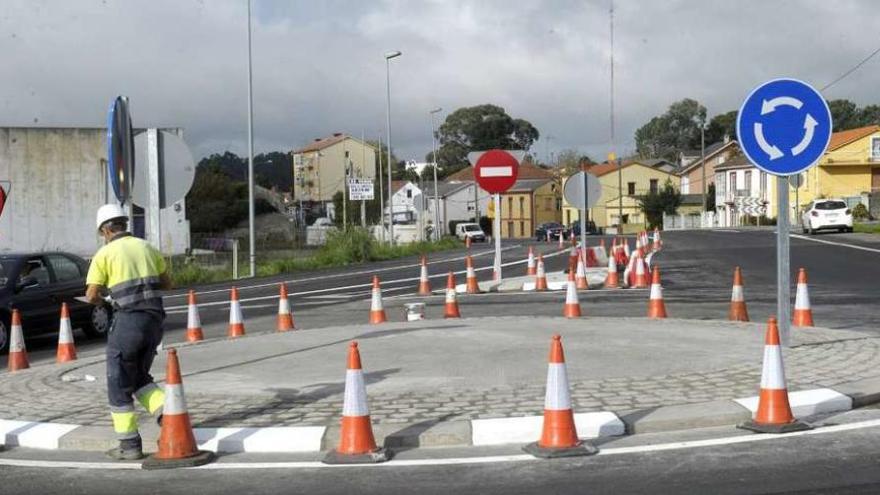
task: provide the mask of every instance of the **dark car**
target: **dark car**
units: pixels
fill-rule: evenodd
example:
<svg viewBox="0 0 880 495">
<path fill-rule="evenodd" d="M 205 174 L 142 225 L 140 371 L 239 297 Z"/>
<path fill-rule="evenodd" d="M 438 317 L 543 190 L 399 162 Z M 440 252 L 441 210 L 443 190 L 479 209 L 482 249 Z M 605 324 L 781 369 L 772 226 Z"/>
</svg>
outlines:
<svg viewBox="0 0 880 495">
<path fill-rule="evenodd" d="M 25 338 L 58 333 L 61 304 L 67 302 L 73 328 L 80 328 L 90 337 L 104 337 L 109 329 L 112 309 L 107 305 L 95 306 L 74 299 L 85 295 L 85 279 L 88 269 L 88 261 L 69 253 L 55 252 L 46 253 L 0 254 L 0 351 L 4 352 L 8 350 L 9 333 L 12 310 L 18 309 L 22 319 L 22 327 Z"/>
<path fill-rule="evenodd" d="M 581 222 L 577 221 L 572 223 L 569 227 L 569 231 L 570 235 L 579 236 L 581 235 L 580 223 Z M 593 235 L 598 233 L 596 226 L 594 221 L 588 220 L 586 227 L 586 233 L 589 235 Z"/>
<path fill-rule="evenodd" d="M 555 222 L 547 222 L 539 225 L 535 231 L 535 239 L 538 241 L 546 241 L 548 232 L 550 235 L 550 240 L 559 240 L 560 232 L 564 239 L 568 237 L 568 231 L 562 224 Z"/>
</svg>

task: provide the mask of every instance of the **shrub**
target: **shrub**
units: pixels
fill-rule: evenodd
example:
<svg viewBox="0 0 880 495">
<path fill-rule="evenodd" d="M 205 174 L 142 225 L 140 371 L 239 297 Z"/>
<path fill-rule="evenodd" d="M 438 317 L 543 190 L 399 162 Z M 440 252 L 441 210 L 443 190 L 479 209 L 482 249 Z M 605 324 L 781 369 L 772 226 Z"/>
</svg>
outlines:
<svg viewBox="0 0 880 495">
<path fill-rule="evenodd" d="M 867 208 L 864 204 L 860 203 L 852 208 L 852 215 L 854 219 L 859 220 L 866 220 L 870 218 L 869 212 Z"/>
</svg>

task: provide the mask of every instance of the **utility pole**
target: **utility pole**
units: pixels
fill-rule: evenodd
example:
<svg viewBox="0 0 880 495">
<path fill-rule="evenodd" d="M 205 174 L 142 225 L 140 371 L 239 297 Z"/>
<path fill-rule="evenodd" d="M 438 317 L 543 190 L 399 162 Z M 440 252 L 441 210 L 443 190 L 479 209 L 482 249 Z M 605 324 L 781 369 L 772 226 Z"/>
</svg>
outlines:
<svg viewBox="0 0 880 495">
<path fill-rule="evenodd" d="M 251 21 L 251 1 L 247 0 L 247 45 L 248 49 L 247 66 L 248 84 L 247 82 L 248 102 L 248 207 L 249 231 L 249 257 L 250 277 L 256 277 L 255 252 L 255 199 L 253 149 L 253 109 L 252 76 Z"/>
<path fill-rule="evenodd" d="M 707 209 L 706 164 L 705 161 L 705 124 L 706 116 L 704 112 L 701 117 L 700 127 L 701 129 L 701 157 L 702 179 L 702 203 L 703 215 Z"/>
<path fill-rule="evenodd" d="M 434 221 L 435 225 L 434 232 L 434 240 L 439 241 L 441 236 L 440 223 L 438 184 L 438 162 L 435 136 L 434 115 L 442 110 L 442 108 L 438 107 L 429 112 L 431 121 L 432 154 L 434 189 Z"/>
<path fill-rule="evenodd" d="M 615 156 L 614 150 L 615 142 L 614 99 L 614 5 L 614 1 L 611 0 L 609 12 L 610 30 L 610 137 L 612 150 L 609 154 L 609 162 L 613 163 Z M 617 157 L 618 173 L 618 193 L 619 198 L 618 205 L 619 212 L 618 225 L 618 234 L 622 234 L 623 230 L 622 171 L 622 159 Z"/>
<path fill-rule="evenodd" d="M 382 143 L 381 130 L 378 138 L 379 148 L 376 154 L 378 167 L 378 175 L 377 175 L 380 192 L 380 223 L 382 224 L 381 235 L 383 244 L 385 241 L 385 235 L 384 220 L 385 222 L 384 207 L 385 204 L 384 199 L 383 172 L 382 159 Z M 390 209 L 389 211 L 389 225 L 390 223 Z"/>
<path fill-rule="evenodd" d="M 365 132 L 362 128 L 362 137 L 361 141 L 362 153 L 362 160 L 359 172 L 359 178 L 365 178 L 366 162 L 365 158 L 366 156 L 366 149 Z M 361 200 L 361 224 L 362 228 L 366 228 L 365 200 Z"/>
</svg>

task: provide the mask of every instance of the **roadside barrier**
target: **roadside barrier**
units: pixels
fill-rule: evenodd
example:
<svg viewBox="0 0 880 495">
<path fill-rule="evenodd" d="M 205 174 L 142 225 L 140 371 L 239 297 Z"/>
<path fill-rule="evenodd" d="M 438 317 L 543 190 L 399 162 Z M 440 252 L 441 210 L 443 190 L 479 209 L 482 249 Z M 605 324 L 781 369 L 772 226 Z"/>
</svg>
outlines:
<svg viewBox="0 0 880 495">
<path fill-rule="evenodd" d="M 29 368 L 29 362 L 23 336 L 21 321 L 21 316 L 19 310 L 13 309 L 11 320 L 11 324 L 8 359 L 8 371 L 13 372 Z"/>
<path fill-rule="evenodd" d="M 235 338 L 245 335 L 245 330 L 239 298 L 238 290 L 236 287 L 232 287 L 230 293 L 230 307 L 228 333 L 228 337 Z"/>
<path fill-rule="evenodd" d="M 798 274 L 795 303 L 793 315 L 793 326 L 798 327 L 810 327 L 814 326 L 808 288 L 807 273 L 804 268 L 800 268 Z"/>
<path fill-rule="evenodd" d="M 734 277 L 728 319 L 731 321 L 737 321 L 748 322 L 749 318 L 746 303 L 744 297 L 744 287 L 741 269 L 738 265 L 734 271 Z"/>
<path fill-rule="evenodd" d="M 794 416 L 790 407 L 776 318 L 770 317 L 768 323 L 765 338 L 765 346 L 759 398 L 757 411 L 753 419 L 739 425 L 740 428 L 762 433 L 783 433 L 811 429 L 809 425 L 798 420 Z"/>
<path fill-rule="evenodd" d="M 329 452 L 322 462 L 330 464 L 378 463 L 388 460 L 386 452 L 377 446 L 372 429 L 360 356 L 357 342 L 350 342 L 348 354 L 343 406 L 339 444 L 336 449 Z"/>
<path fill-rule="evenodd" d="M 421 260 L 420 275 L 418 291 L 417 294 L 421 296 L 431 296 L 431 291 L 430 284 L 428 274 L 427 261 L 425 256 L 421 256 Z"/>
<path fill-rule="evenodd" d="M 370 312 L 370 324 L 379 324 L 387 321 L 386 313 L 384 309 L 381 290 L 379 275 L 374 275 L 372 285 L 371 311 Z"/>
<path fill-rule="evenodd" d="M 58 344 L 56 356 L 56 362 L 61 363 L 75 361 L 77 358 L 71 323 L 69 315 L 69 311 L 67 303 L 62 303 L 60 318 Z"/>
<path fill-rule="evenodd" d="M 664 299 L 663 300 L 660 272 L 659 267 L 655 266 L 652 273 L 652 281 L 650 289 L 648 312 L 647 317 L 657 319 L 662 319 L 667 317 Z"/>
<path fill-rule="evenodd" d="M 540 439 L 536 442 L 525 446 L 522 450 L 537 457 L 544 458 L 583 456 L 597 453 L 598 449 L 586 442 L 579 440 L 575 426 L 563 349 L 559 334 L 552 336 L 547 375 L 542 432 Z"/>
<path fill-rule="evenodd" d="M 445 300 L 444 318 L 461 318 L 457 297 L 455 276 L 453 272 L 449 271 L 447 279 L 447 284 Z"/>
<path fill-rule="evenodd" d="M 279 300 L 277 320 L 277 332 L 283 332 L 290 331 L 295 329 L 294 319 L 291 310 L 286 283 L 279 283 Z"/>
<path fill-rule="evenodd" d="M 573 272 L 569 272 L 568 277 L 566 296 L 563 313 L 563 316 L 567 318 L 578 318 L 582 316 L 576 284 L 575 276 Z"/>
<path fill-rule="evenodd" d="M 165 388 L 165 396 L 161 419 L 161 427 L 157 452 L 146 460 L 141 466 L 145 469 L 162 469 L 192 467 L 203 465 L 213 461 L 215 457 L 212 452 L 198 450 L 187 408 L 177 353 L 176 349 L 169 349 L 167 353 Z"/>
<path fill-rule="evenodd" d="M 196 295 L 194 290 L 190 290 L 188 294 L 187 315 L 187 327 L 185 335 L 186 342 L 195 342 L 203 340 L 203 331 L 201 325 L 200 316 L 196 301 Z"/>
</svg>

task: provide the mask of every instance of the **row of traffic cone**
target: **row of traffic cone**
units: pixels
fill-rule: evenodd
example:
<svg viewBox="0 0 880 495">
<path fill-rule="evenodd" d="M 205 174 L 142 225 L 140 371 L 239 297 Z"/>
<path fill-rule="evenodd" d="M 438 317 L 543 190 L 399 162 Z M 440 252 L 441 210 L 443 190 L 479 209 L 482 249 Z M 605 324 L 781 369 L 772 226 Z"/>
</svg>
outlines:
<svg viewBox="0 0 880 495">
<path fill-rule="evenodd" d="M 13 372 L 29 368 L 29 362 L 23 334 L 20 310 L 13 309 L 10 324 L 8 371 Z M 75 361 L 77 357 L 72 328 L 67 304 L 63 303 L 61 308 L 58 343 L 55 362 L 60 363 Z"/>
<path fill-rule="evenodd" d="M 798 272 L 795 302 L 792 318 L 792 325 L 796 327 L 810 327 L 814 326 L 813 318 L 809 295 L 808 282 L 806 269 L 800 268 Z M 734 270 L 734 274 L 728 318 L 731 321 L 736 321 L 749 322 L 749 317 L 744 295 L 744 284 L 741 268 L 737 266 Z"/>
<path fill-rule="evenodd" d="M 232 338 L 240 337 L 246 334 L 238 290 L 235 286 L 230 291 L 230 302 L 229 321 L 227 333 L 227 337 Z M 277 332 L 283 332 L 295 330 L 295 323 L 291 309 L 287 287 L 285 283 L 280 283 L 279 288 L 278 310 L 276 328 Z M 198 342 L 204 339 L 195 293 L 192 289 L 188 295 L 188 320 L 186 332 L 186 342 Z"/>
</svg>

